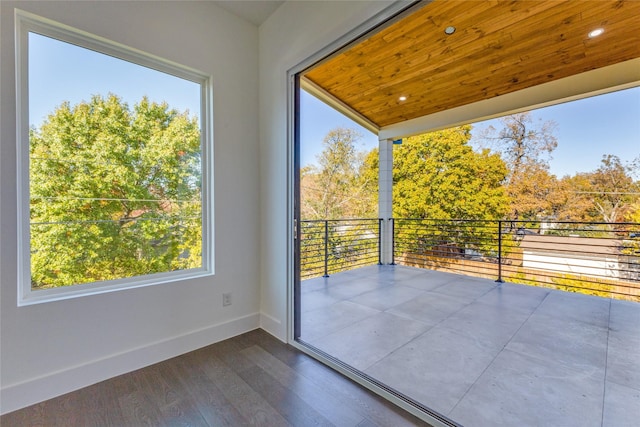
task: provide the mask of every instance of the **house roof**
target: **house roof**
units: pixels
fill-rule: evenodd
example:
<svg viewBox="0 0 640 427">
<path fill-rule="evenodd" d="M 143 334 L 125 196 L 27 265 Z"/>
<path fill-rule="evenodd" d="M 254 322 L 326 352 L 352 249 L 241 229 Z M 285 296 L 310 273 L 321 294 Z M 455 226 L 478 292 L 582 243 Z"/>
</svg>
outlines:
<svg viewBox="0 0 640 427">
<path fill-rule="evenodd" d="M 422 2 L 408 13 L 308 69 L 302 76 L 303 86 L 341 111 L 357 117 L 371 129 L 378 129 L 512 93 L 593 70 L 620 64 L 628 64 L 624 71 L 635 70 L 632 79 L 640 80 L 637 60 L 640 56 L 640 1 L 597 0 L 591 1 L 524 0 L 520 1 L 478 1 L 437 0 L 430 2 Z M 591 39 L 588 33 L 600 27 L 605 33 Z M 445 34 L 446 27 L 455 27 L 453 34 Z"/>
<path fill-rule="evenodd" d="M 561 236 L 537 235 L 525 234 L 520 243 L 520 248 L 526 252 L 542 252 L 569 255 L 595 256 L 608 255 L 620 255 L 623 248 L 622 242 L 619 239 L 603 238 L 569 237 Z"/>
</svg>

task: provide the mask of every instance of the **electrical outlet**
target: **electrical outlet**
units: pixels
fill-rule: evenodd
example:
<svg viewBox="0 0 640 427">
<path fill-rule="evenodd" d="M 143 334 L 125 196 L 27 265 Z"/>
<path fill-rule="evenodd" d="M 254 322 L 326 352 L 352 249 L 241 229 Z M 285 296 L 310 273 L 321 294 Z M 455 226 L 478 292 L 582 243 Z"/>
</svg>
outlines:
<svg viewBox="0 0 640 427">
<path fill-rule="evenodd" d="M 222 297 L 223 299 L 223 306 L 228 306 L 232 304 L 232 294 L 230 293 L 223 293 Z"/>
</svg>

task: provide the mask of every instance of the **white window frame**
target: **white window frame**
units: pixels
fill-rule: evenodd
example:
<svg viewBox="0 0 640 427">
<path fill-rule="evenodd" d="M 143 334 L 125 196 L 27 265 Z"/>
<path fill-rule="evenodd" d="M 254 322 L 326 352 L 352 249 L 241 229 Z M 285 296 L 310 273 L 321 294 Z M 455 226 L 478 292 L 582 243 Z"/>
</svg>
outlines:
<svg viewBox="0 0 640 427">
<path fill-rule="evenodd" d="M 211 76 L 205 73 L 77 29 L 21 10 L 15 9 L 16 91 L 17 195 L 18 295 L 18 306 L 27 305 L 97 294 L 213 275 L 214 271 L 213 220 L 213 117 L 212 107 L 213 97 Z M 200 84 L 200 120 L 202 164 L 202 266 L 198 268 L 160 273 L 39 290 L 33 290 L 31 286 L 30 252 L 29 121 L 28 42 L 29 33 L 35 33 L 91 50 Z"/>
</svg>

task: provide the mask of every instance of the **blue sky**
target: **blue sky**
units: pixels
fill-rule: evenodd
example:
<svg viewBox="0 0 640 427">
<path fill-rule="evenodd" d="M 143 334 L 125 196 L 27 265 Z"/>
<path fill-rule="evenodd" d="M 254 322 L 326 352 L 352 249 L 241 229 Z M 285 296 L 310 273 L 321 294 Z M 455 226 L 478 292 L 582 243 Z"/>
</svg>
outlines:
<svg viewBox="0 0 640 427">
<path fill-rule="evenodd" d="M 553 120 L 558 124 L 555 134 L 558 141 L 558 148 L 552 153 L 551 172 L 560 177 L 578 172 L 588 172 L 597 169 L 604 154 L 618 155 L 623 161 L 630 161 L 640 156 L 640 87 L 539 109 L 532 112 L 535 122 L 539 117 L 542 121 Z M 301 98 L 301 165 L 314 164 L 316 156 L 322 151 L 322 138 L 335 126 L 352 127 L 362 134 L 361 149 L 370 150 L 378 145 L 377 136 L 358 125 L 307 93 L 303 91 Z M 498 119 L 473 124 L 477 131 L 492 124 L 497 130 L 501 128 Z"/>
<path fill-rule="evenodd" d="M 82 48 L 30 32 L 29 43 L 29 113 L 31 125 L 38 125 L 64 101 L 70 101 L 72 105 L 82 101 L 89 101 L 92 95 L 99 94 L 104 96 L 110 92 L 119 95 L 131 107 L 145 95 L 155 102 L 166 101 L 172 107 L 182 112 L 188 109 L 192 116 L 199 116 L 200 102 L 200 85 L 196 83 Z"/>
<path fill-rule="evenodd" d="M 29 41 L 29 83 L 30 123 L 38 126 L 45 117 L 64 101 L 69 101 L 73 104 L 90 98 L 94 94 L 116 93 L 132 106 L 146 95 L 153 101 L 167 101 L 170 106 L 180 111 L 189 110 L 192 115 L 198 115 L 200 95 L 198 84 L 49 38 L 31 33 Z M 552 154 L 551 171 L 558 176 L 597 169 L 604 154 L 616 154 L 625 162 L 640 156 L 640 87 L 631 89 L 533 111 L 534 119 L 553 120 L 558 124 L 556 135 L 559 147 Z M 301 95 L 301 165 L 312 164 L 321 151 L 323 138 L 332 129 L 338 126 L 354 128 L 362 135 L 360 150 L 371 150 L 379 144 L 376 136 L 305 92 Z M 497 120 L 475 124 L 476 130 L 492 124 L 499 129 Z"/>
</svg>

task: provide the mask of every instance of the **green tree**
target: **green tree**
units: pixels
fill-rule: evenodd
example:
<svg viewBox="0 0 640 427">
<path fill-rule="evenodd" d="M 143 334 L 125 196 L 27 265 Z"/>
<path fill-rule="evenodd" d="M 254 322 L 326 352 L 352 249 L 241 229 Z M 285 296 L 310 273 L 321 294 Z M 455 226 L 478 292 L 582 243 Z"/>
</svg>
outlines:
<svg viewBox="0 0 640 427">
<path fill-rule="evenodd" d="M 501 220 L 508 209 L 509 202 L 502 184 L 508 172 L 505 164 L 498 154 L 491 154 L 487 148 L 477 152 L 469 145 L 471 126 L 466 125 L 404 139 L 401 145 L 394 148 L 393 172 L 393 214 L 396 219 L 396 243 L 404 252 L 429 253 L 439 253 L 446 247 L 454 250 L 471 249 L 487 254 L 495 252 L 497 246 L 492 243 L 496 224 L 492 225 L 485 220 Z"/>
<path fill-rule="evenodd" d="M 469 144 L 471 127 L 467 125 L 412 137 L 403 140 L 402 144 L 394 149 L 393 182 L 393 212 L 395 217 L 406 218 L 453 219 L 501 219 L 507 211 L 509 202 L 502 184 L 507 174 L 507 168 L 498 154 L 492 154 L 486 149 L 476 153 Z"/>
<path fill-rule="evenodd" d="M 601 161 L 601 166 L 593 172 L 588 174 L 590 186 L 584 195 L 592 200 L 597 220 L 609 223 L 621 222 L 628 213 L 633 203 L 637 200 L 640 189 L 639 183 L 634 181 L 631 175 L 632 171 L 632 166 L 623 164 L 619 157 L 612 155 L 604 155 Z"/>
<path fill-rule="evenodd" d="M 595 207 L 599 215 L 604 222 L 613 223 L 623 221 L 625 216 L 629 211 L 633 203 L 638 199 L 638 195 L 640 191 L 640 183 L 634 181 L 631 175 L 632 169 L 630 165 L 626 165 L 621 162 L 620 158 L 614 155 L 604 155 L 601 161 L 601 165 L 596 171 L 591 174 L 591 180 L 592 188 L 595 193 L 593 198 Z"/>
<path fill-rule="evenodd" d="M 317 157 L 317 165 L 307 166 L 300 170 L 301 202 L 301 253 L 304 277 L 322 274 L 324 267 L 325 230 L 327 233 L 328 267 L 331 272 L 344 270 L 377 257 L 377 249 L 373 248 L 373 237 L 378 230 L 378 221 L 352 221 L 347 219 L 377 218 L 377 174 L 372 174 L 369 165 L 372 161 L 377 162 L 377 149 L 367 154 L 358 149 L 360 135 L 353 129 L 338 127 L 329 132 L 323 140 L 323 150 Z M 346 219 L 347 221 L 327 221 L 338 219 Z"/>
<path fill-rule="evenodd" d="M 552 152 L 557 146 L 557 140 L 554 134 L 557 125 L 554 121 L 535 122 L 530 112 L 523 112 L 500 118 L 503 127 L 498 131 L 491 125 L 480 137 L 489 147 L 501 153 L 509 169 L 508 182 L 516 175 L 520 174 L 523 168 L 534 163 L 542 165 L 548 165 Z"/>
<path fill-rule="evenodd" d="M 567 189 L 567 199 L 559 217 L 565 219 L 582 221 L 614 223 L 628 221 L 634 222 L 635 208 L 640 199 L 640 181 L 634 181 L 635 162 L 623 163 L 620 158 L 614 155 L 604 155 L 601 161 L 601 165 L 594 171 L 563 178 L 563 182 Z"/>
<path fill-rule="evenodd" d="M 557 125 L 554 121 L 535 122 L 530 112 L 525 112 L 503 117 L 501 121 L 502 127 L 499 131 L 492 126 L 488 127 L 479 137 L 479 144 L 500 153 L 507 165 L 509 172 L 505 183 L 506 189 L 511 201 L 510 217 L 514 219 L 535 219 L 541 216 L 553 216 L 558 207 L 558 199 L 562 197 L 562 190 L 555 176 L 549 173 L 549 162 L 553 151 L 557 146 L 557 140 L 554 134 Z"/>
<path fill-rule="evenodd" d="M 369 217 L 378 217 L 379 177 L 379 152 L 378 147 L 370 151 L 365 155 L 361 173 L 359 176 L 359 182 L 363 189 L 362 208 Z"/>
<path fill-rule="evenodd" d="M 536 220 L 542 218 L 556 218 L 567 198 L 566 187 L 563 182 L 558 180 L 555 175 L 551 174 L 547 165 L 535 162 L 522 166 L 517 176 L 513 176 L 506 188 L 511 200 L 510 209 L 510 217 L 516 219 Z"/>
<path fill-rule="evenodd" d="M 560 185 L 564 190 L 564 198 L 557 213 L 557 218 L 562 221 L 573 221 L 584 222 L 599 221 L 596 215 L 592 198 L 589 197 L 591 190 L 590 178 L 588 173 L 578 173 L 572 176 L 567 175 L 560 180 Z"/>
<path fill-rule="evenodd" d="M 639 200 L 634 203 L 630 206 L 626 217 L 625 216 L 625 221 L 630 222 L 632 222 L 640 224 L 640 198 L 638 198 Z"/>
<path fill-rule="evenodd" d="M 318 165 L 309 166 L 301 169 L 301 200 L 302 218 L 306 220 L 374 217 L 378 215 L 373 208 L 372 199 L 377 188 L 377 176 L 368 175 L 365 165 L 365 153 L 358 150 L 357 146 L 361 137 L 354 129 L 338 127 L 329 132 L 323 140 L 324 149 L 318 156 Z"/>
<path fill-rule="evenodd" d="M 58 107 L 39 128 L 30 130 L 30 198 L 32 287 L 37 288 L 64 286 L 197 267 L 201 266 L 201 174 L 200 133 L 197 119 L 169 108 L 166 103 L 158 104 L 144 98 L 131 109 L 115 95 L 93 97 L 72 107 L 67 101 Z"/>
</svg>

